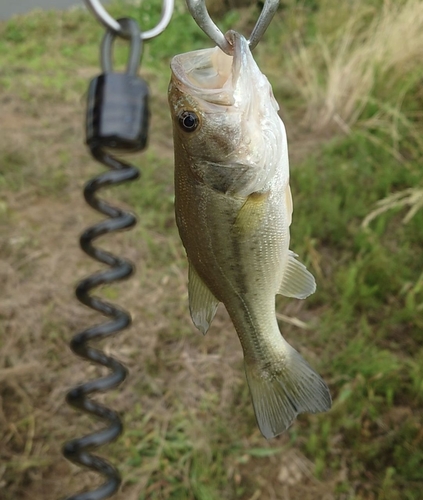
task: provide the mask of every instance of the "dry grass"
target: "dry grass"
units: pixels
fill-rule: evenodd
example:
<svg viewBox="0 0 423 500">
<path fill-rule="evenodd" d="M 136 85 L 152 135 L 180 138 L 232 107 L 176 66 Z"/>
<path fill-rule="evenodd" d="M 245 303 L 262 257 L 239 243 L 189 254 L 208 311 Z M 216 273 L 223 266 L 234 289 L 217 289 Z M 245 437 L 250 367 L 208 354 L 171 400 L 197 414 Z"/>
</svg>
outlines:
<svg viewBox="0 0 423 500">
<path fill-rule="evenodd" d="M 362 223 L 362 228 L 368 228 L 372 221 L 382 214 L 394 208 L 401 208 L 406 206 L 410 207 L 403 219 L 403 223 L 405 224 L 410 221 L 423 206 L 423 189 L 415 188 L 411 188 L 392 194 L 387 197 L 382 199 L 377 202 L 377 208 L 376 208 L 366 216 Z"/>
<path fill-rule="evenodd" d="M 381 10 L 358 1 L 352 2 L 348 8 L 344 6 L 340 9 L 347 17 L 347 21 L 339 24 L 339 28 L 327 33 L 318 32 L 315 43 L 305 45 L 300 40 L 298 49 L 292 53 L 292 78 L 307 105 L 306 122 L 315 131 L 335 126 L 347 133 L 360 119 L 364 109 L 373 98 L 378 100 L 377 89 L 382 86 L 388 92 L 400 82 L 405 83 L 390 114 L 397 115 L 400 109 L 403 95 L 407 90 L 407 75 L 420 66 L 423 52 L 423 3 L 419 0 L 387 1 Z"/>
</svg>

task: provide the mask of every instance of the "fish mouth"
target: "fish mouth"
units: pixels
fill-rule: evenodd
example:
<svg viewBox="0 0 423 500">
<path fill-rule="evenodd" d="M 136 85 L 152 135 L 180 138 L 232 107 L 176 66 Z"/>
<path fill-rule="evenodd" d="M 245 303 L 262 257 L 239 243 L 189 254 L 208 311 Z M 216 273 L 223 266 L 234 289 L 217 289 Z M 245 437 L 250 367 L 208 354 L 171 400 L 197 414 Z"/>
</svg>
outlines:
<svg viewBox="0 0 423 500">
<path fill-rule="evenodd" d="M 247 40 L 241 35 L 234 31 L 229 31 L 225 36 L 233 48 L 233 55 L 228 55 L 218 47 L 190 52 L 175 56 L 170 64 L 173 75 L 173 81 L 179 89 L 212 104 L 231 106 L 235 103 L 235 92 L 241 71 L 241 62 L 249 49 Z"/>
</svg>

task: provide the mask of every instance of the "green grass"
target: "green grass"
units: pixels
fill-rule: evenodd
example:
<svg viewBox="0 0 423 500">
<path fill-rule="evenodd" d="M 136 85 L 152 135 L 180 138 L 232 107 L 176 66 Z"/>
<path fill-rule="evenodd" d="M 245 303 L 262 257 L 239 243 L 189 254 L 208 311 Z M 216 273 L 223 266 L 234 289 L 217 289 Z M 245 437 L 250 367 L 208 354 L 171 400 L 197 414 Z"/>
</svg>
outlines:
<svg viewBox="0 0 423 500">
<path fill-rule="evenodd" d="M 343 139 L 336 138 L 318 154 L 293 170 L 292 192 L 296 203 L 292 232 L 293 245 L 301 247 L 301 242 L 313 240 L 315 250 L 324 256 L 319 262 L 320 268 L 325 270 L 318 281 L 318 293 L 309 301 L 321 310 L 319 330 L 323 352 L 323 367 L 334 380 L 332 390 L 335 397 L 334 410 L 318 420 L 320 425 L 307 434 L 305 449 L 312 458 L 319 461 L 321 471 L 342 467 L 339 454 L 331 452 L 330 440 L 342 436 L 337 445 L 346 455 L 351 478 L 370 472 L 374 486 L 370 489 L 380 498 L 419 498 L 422 484 L 423 447 L 419 437 L 421 433 L 421 387 L 419 354 L 422 340 L 422 302 L 421 285 L 423 229 L 423 211 L 419 211 L 408 224 L 402 224 L 399 210 L 391 210 L 378 217 L 366 232 L 360 224 L 377 200 L 393 192 L 412 186 L 421 186 L 421 166 L 417 159 L 401 163 L 358 132 Z M 404 406 L 410 408 L 410 417 L 400 426 L 389 426 L 389 415 Z"/>
<path fill-rule="evenodd" d="M 149 149 L 132 159 L 142 172 L 140 181 L 103 192 L 102 196 L 132 208 L 139 218 L 138 226 L 117 240 L 123 253 L 131 251 L 139 270 L 134 280 L 141 293 L 122 284 L 104 290 L 104 296 L 118 303 L 120 295 L 134 313 L 134 328 L 121 345 L 118 336 L 111 348 L 121 351 L 133 374 L 122 394 L 114 392 L 112 406 L 125 408 L 126 433 L 104 453 L 121 466 L 125 491 L 138 491 L 137 499 L 203 500 L 269 498 L 274 490 L 279 500 L 286 486 L 292 499 L 323 498 L 326 493 L 339 500 L 420 500 L 423 487 L 423 208 L 404 221 L 411 206 L 389 204 L 364 227 L 363 220 L 379 206 L 378 201 L 410 189 L 422 190 L 423 134 L 421 65 L 394 66 L 389 75 L 376 66 L 374 84 L 360 96 L 361 112 L 341 130 L 330 122 L 309 121 L 325 109 L 321 101 L 307 100 L 307 96 L 324 96 L 330 79 L 319 49 L 326 47 L 332 57 L 352 11 L 333 0 L 320 1 L 285 1 L 255 55 L 273 83 L 290 134 L 295 127 L 295 153 L 312 137 L 315 146 L 290 170 L 295 212 L 291 229 L 292 246 L 316 277 L 318 291 L 295 309 L 295 300 L 278 299 L 278 309 L 309 323 L 308 331 L 281 323 L 282 331 L 328 381 L 333 397 L 333 409 L 324 415 L 302 415 L 284 436 L 268 443 L 258 434 L 236 342 L 225 317 L 205 338 L 195 334 L 187 316 L 186 263 L 173 217 L 173 164 L 166 140 L 171 134 L 166 102 L 170 58 L 176 53 L 211 45 L 178 1 L 173 21 L 165 34 L 145 44 L 141 73 L 152 86 L 152 125 Z M 44 239 L 70 226 L 77 237 L 71 211 L 81 202 L 81 182 L 102 169 L 87 156 L 77 121 L 60 125 L 54 114 L 70 109 L 64 120 L 81 112 L 90 74 L 98 74 L 98 46 L 103 30 L 83 10 L 63 14 L 39 13 L 18 17 L 0 25 L 0 91 L 18 103 L 25 120 L 20 131 L 29 140 L 15 144 L 6 133 L 0 147 L 0 227 L 7 237 L 0 241 L 0 257 L 9 264 L 0 274 L 11 297 L 31 279 L 38 282 L 38 255 L 54 251 Z M 47 395 L 57 387 L 57 380 L 36 377 L 19 392 L 13 384 L 2 392 L 3 400 L 12 402 L 5 413 L 8 423 L 0 437 L 0 454 L 5 450 L 7 499 L 23 497 L 36 486 L 41 493 L 42 480 L 70 477 L 79 485 L 69 469 L 53 468 L 62 459 L 50 456 L 44 439 L 60 443 L 76 435 L 77 414 L 49 416 L 58 411 Z M 28 334 L 7 309 L 0 309 L 0 345 L 9 347 L 16 335 L 16 351 L 0 359 L 6 368 L 30 353 L 49 363 L 63 387 L 73 383 L 63 357 L 63 333 L 83 326 L 72 315 L 62 320 L 57 312 L 70 298 L 54 288 L 36 310 L 28 309 Z M 358 51 L 373 20 L 389 5 L 381 1 L 353 2 L 360 14 L 354 50 Z M 161 13 L 159 0 L 140 8 L 115 2 L 109 9 L 114 16 L 133 15 L 148 29 Z M 294 451 L 307 463 L 310 476 L 290 485 L 278 479 L 284 458 Z M 312 69 L 318 77 L 309 95 L 300 88 L 298 55 L 302 49 L 314 56 Z M 63 221 L 51 227 L 48 209 L 37 215 L 19 210 L 29 192 L 31 203 L 63 208 Z M 253 7 L 247 12 L 230 13 L 218 22 L 223 30 L 235 25 L 247 32 L 256 12 Z M 128 47 L 118 41 L 115 52 L 116 68 L 124 67 Z M 65 268 L 62 254 L 51 261 L 58 273 Z M 36 324 L 44 325 L 44 338 L 31 333 Z M 88 208 L 74 217 L 84 226 Z M 71 261 L 76 273 L 84 264 Z M 37 287 L 33 302 L 43 296 Z M 416 19 L 422 9 L 416 1 Z"/>
</svg>

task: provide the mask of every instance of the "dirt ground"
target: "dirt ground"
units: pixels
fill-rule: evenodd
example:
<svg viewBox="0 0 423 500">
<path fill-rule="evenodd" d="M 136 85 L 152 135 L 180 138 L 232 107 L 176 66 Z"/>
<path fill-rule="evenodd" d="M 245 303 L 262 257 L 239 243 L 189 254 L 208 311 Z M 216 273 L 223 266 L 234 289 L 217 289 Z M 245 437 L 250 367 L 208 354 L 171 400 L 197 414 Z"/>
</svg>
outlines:
<svg viewBox="0 0 423 500">
<path fill-rule="evenodd" d="M 4 500 L 55 499 L 96 482 L 96 477 L 67 462 L 60 453 L 62 443 L 95 428 L 93 421 L 68 407 L 64 399 L 69 388 L 102 372 L 75 357 L 69 350 L 68 343 L 73 334 L 98 321 L 98 315 L 80 305 L 73 296 L 76 282 L 100 267 L 79 250 L 78 235 L 99 218 L 83 201 L 82 188 L 85 181 L 103 169 L 89 157 L 84 144 L 83 118 L 85 105 L 82 99 L 22 101 L 11 92 L 1 97 L 3 123 L 0 144 L 9 183 L 1 186 L 0 217 L 0 319 L 2 326 L 0 361 L 0 495 Z M 141 223 L 133 231 L 107 238 L 102 245 L 134 261 L 138 268 L 136 276 L 117 289 L 115 301 L 132 311 L 134 322 L 132 327 L 102 344 L 106 352 L 117 355 L 130 369 L 129 379 L 121 389 L 112 393 L 107 400 L 124 414 L 130 414 L 138 404 L 162 430 L 170 424 L 169 408 L 177 401 L 193 424 L 191 436 L 200 449 L 203 445 L 200 400 L 216 397 L 216 414 L 230 422 L 234 399 L 245 386 L 239 342 L 224 309 L 220 308 L 209 334 L 203 339 L 191 325 L 187 305 L 186 270 L 178 265 L 185 258 L 174 227 L 168 239 L 149 229 L 156 248 L 166 248 L 175 258 L 159 270 L 151 262 L 153 258 L 144 240 L 143 214 L 138 214 Z M 228 481 L 245 487 L 244 500 L 270 499 L 334 499 L 333 486 L 340 478 L 333 478 L 333 484 L 320 482 L 313 476 L 313 465 L 298 451 L 293 449 L 282 458 L 247 459 L 228 472 Z M 164 96 L 153 96 L 153 120 L 149 148 L 172 168 L 171 133 Z M 123 465 L 123 490 L 116 498 L 137 499 L 154 472 L 154 464 L 134 479 Z M 255 427 L 247 445 L 265 446 Z M 284 312 L 301 318 L 301 304 L 290 304 Z M 288 442 L 284 435 L 274 446 L 282 446 Z M 87 77 L 97 69 L 84 69 Z"/>
<path fill-rule="evenodd" d="M 1 204 L 0 276 L 1 290 L 0 317 L 4 327 L 4 336 L 0 356 L 0 383 L 1 461 L 9 467 L 0 466 L 0 497 L 6 500 L 55 499 L 97 481 L 96 477 L 67 462 L 59 452 L 63 443 L 82 434 L 93 425 L 91 420 L 69 408 L 64 401 L 66 391 L 79 382 L 93 377 L 98 370 L 73 356 L 68 346 L 71 335 L 100 320 L 97 315 L 79 304 L 74 297 L 74 288 L 77 281 L 99 267 L 79 250 L 78 237 L 82 230 L 99 218 L 82 200 L 82 186 L 87 179 L 103 169 L 91 160 L 84 145 L 83 128 L 84 102 L 76 99 L 72 102 L 51 102 L 41 107 L 33 101 L 25 103 L 9 92 L 1 95 L 3 122 L 0 146 L 12 188 L 2 189 Z M 144 416 L 153 413 L 155 420 L 166 426 L 172 416 L 166 407 L 170 398 L 191 409 L 191 418 L 198 416 L 197 402 L 214 387 L 219 394 L 218 412 L 227 413 L 239 388 L 244 385 L 241 355 L 237 339 L 225 311 L 221 309 L 209 335 L 203 340 L 190 324 L 186 302 L 186 271 L 171 262 L 162 268 L 152 265 L 147 246 L 141 241 L 142 213 L 139 229 L 109 238 L 104 244 L 135 262 L 138 268 L 137 275 L 116 290 L 117 301 L 133 312 L 134 326 L 102 344 L 107 353 L 115 353 L 130 368 L 130 376 L 123 388 L 110 397 L 114 407 L 125 414 L 141 402 Z M 250 462 L 238 468 L 234 482 L 245 483 L 254 475 L 255 494 L 242 498 L 300 498 L 295 492 L 302 491 L 301 498 L 332 498 L 321 494 L 329 489 L 312 477 L 312 467 L 303 456 L 294 451 L 281 462 L 271 457 L 257 465 Z M 163 96 L 154 103 L 150 148 L 171 164 L 170 124 L 163 109 Z M 183 259 L 183 252 L 173 227 L 166 242 L 159 233 L 151 235 L 157 245 L 171 245 L 177 261 Z M 124 478 L 123 491 L 117 498 L 136 499 L 149 477 L 144 475 L 139 484 L 131 485 Z M 147 394 L 139 402 L 133 389 L 146 384 L 156 397 Z M 152 377 L 150 368 L 153 364 L 157 376 Z M 179 335 L 181 329 L 189 334 Z"/>
</svg>

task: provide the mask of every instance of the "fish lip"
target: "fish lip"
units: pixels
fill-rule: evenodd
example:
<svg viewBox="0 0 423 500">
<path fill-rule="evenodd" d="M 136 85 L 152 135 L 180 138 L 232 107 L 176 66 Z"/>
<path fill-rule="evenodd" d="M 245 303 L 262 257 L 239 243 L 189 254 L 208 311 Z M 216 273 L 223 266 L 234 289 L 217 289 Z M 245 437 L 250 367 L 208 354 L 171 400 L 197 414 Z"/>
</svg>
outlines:
<svg viewBox="0 0 423 500">
<path fill-rule="evenodd" d="M 225 35 L 233 48 L 233 55 L 227 55 L 218 47 L 181 54 L 171 60 L 172 82 L 179 90 L 199 98 L 207 103 L 228 106 L 234 105 L 235 100 L 234 96 L 241 72 L 243 61 L 248 50 L 248 43 L 243 36 L 232 30 Z M 213 67 L 217 73 L 208 77 L 206 71 Z M 213 86 L 213 78 L 220 83 Z M 204 75 L 200 74 L 203 69 Z M 210 81 L 210 86 L 206 85 Z"/>
<path fill-rule="evenodd" d="M 247 53 L 248 47 L 248 42 L 242 35 L 237 32 L 233 30 L 229 30 L 225 35 L 225 37 L 231 46 L 233 50 L 232 57 L 233 57 L 232 68 L 232 84 L 234 91 L 238 82 L 241 71 L 242 64 L 241 64 L 243 57 Z"/>
<path fill-rule="evenodd" d="M 215 48 L 200 50 L 181 54 L 174 57 L 171 62 L 171 66 L 172 74 L 171 83 L 183 93 L 200 99 L 205 103 L 227 105 L 233 104 L 233 100 L 231 96 L 224 87 L 224 85 L 208 87 L 196 79 L 196 71 L 201 72 L 202 69 L 206 70 L 211 67 L 210 62 L 213 57 L 221 49 Z"/>
</svg>

